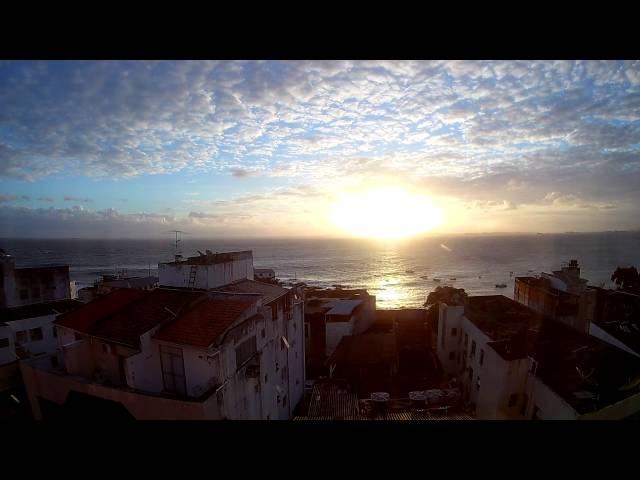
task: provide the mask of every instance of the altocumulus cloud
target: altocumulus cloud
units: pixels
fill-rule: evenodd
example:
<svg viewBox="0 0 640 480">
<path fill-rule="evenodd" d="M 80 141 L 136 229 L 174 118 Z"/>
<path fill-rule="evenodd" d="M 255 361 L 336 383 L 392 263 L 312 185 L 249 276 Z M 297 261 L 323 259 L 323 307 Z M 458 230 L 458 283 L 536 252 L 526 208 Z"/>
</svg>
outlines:
<svg viewBox="0 0 640 480">
<path fill-rule="evenodd" d="M 493 207 L 508 209 L 520 204 L 539 202 L 547 192 L 579 196 L 583 205 L 616 205 L 619 198 L 640 201 L 640 61 L 507 61 L 463 62 L 459 61 L 211 62 L 8 62 L 0 63 L 0 177 L 32 180 L 59 172 L 78 172 L 88 176 L 129 177 L 156 173 L 221 171 L 241 179 L 254 174 L 298 178 L 319 185 L 337 178 L 389 175 L 438 191 L 458 193 L 468 201 L 497 202 Z"/>
</svg>

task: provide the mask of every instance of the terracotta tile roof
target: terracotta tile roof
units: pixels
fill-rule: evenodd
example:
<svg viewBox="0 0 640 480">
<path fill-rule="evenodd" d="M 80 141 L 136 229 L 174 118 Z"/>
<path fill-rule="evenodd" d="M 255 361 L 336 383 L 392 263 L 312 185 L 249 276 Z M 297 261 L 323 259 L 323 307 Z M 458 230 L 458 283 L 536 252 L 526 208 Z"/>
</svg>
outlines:
<svg viewBox="0 0 640 480">
<path fill-rule="evenodd" d="M 203 296 L 203 292 L 196 292 L 174 289 L 159 289 L 149 291 L 128 289 L 119 289 L 59 318 L 56 323 L 92 336 L 103 338 L 138 348 L 140 336 L 159 324 L 173 317 L 169 310 L 178 316 L 183 308 L 195 301 L 198 297 Z"/>
<path fill-rule="evenodd" d="M 117 290 L 107 295 L 99 298 L 74 311 L 66 313 L 58 317 L 55 323 L 58 325 L 89 334 L 93 324 L 115 312 L 144 296 L 144 292 L 137 290 Z"/>
<path fill-rule="evenodd" d="M 279 286 L 256 281 L 253 280 L 243 279 L 224 286 L 220 287 L 220 291 L 242 293 L 254 293 L 263 295 L 265 305 L 273 301 L 286 294 L 289 290 Z"/>
<path fill-rule="evenodd" d="M 219 336 L 250 307 L 255 304 L 256 300 L 239 300 L 212 298 L 198 303 L 179 316 L 176 320 L 161 328 L 153 337 L 155 339 L 174 343 L 192 345 L 200 347 L 207 347 L 214 343 Z"/>
<path fill-rule="evenodd" d="M 180 290 L 166 289 L 157 289 L 149 291 L 142 291 L 147 293 L 139 300 L 110 316 L 107 321 L 100 322 L 95 325 L 91 333 L 96 336 L 109 339 L 132 346 L 138 347 L 140 336 L 165 321 L 169 320 L 174 317 L 168 310 L 179 316 L 181 311 L 204 293 Z"/>
</svg>

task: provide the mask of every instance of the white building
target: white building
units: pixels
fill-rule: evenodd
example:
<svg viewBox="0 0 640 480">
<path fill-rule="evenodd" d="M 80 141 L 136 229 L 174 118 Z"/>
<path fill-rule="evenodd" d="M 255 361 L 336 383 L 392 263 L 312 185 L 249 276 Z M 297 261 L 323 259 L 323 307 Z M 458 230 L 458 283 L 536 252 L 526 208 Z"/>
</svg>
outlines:
<svg viewBox="0 0 640 480">
<path fill-rule="evenodd" d="M 144 290 L 119 289 L 58 318 L 60 352 L 56 357 L 22 362 L 21 368 L 35 418 L 42 418 L 44 409 L 65 405 L 70 391 L 79 392 L 118 403 L 136 419 L 289 419 L 303 395 L 305 379 L 304 374 L 303 305 L 299 292 L 243 278 L 213 291 L 167 288 Z"/>
<path fill-rule="evenodd" d="M 212 289 L 243 279 L 254 280 L 253 257 L 252 251 L 229 252 L 223 253 L 213 253 L 207 250 L 205 254 L 188 258 L 184 260 L 178 259 L 172 262 L 159 264 L 159 285 L 166 287 Z"/>
<path fill-rule="evenodd" d="M 465 305 L 447 305 L 441 302 L 439 309 L 437 353 L 445 372 L 458 381 L 464 400 L 480 419 L 531 419 L 622 418 L 640 410 L 640 360 L 595 338 L 580 333 L 558 322 L 542 320 L 541 316 L 506 296 L 489 296 L 469 297 Z"/>
<path fill-rule="evenodd" d="M 0 307 L 13 307 L 70 299 L 69 267 L 58 265 L 15 268 L 15 258 L 0 249 Z"/>
<path fill-rule="evenodd" d="M 305 338 L 308 367 L 316 373 L 323 371 L 325 360 L 332 354 L 343 337 L 349 335 L 358 335 L 367 331 L 374 324 L 376 311 L 376 297 L 368 294 L 367 290 L 327 290 L 310 288 L 305 293 Z"/>
</svg>

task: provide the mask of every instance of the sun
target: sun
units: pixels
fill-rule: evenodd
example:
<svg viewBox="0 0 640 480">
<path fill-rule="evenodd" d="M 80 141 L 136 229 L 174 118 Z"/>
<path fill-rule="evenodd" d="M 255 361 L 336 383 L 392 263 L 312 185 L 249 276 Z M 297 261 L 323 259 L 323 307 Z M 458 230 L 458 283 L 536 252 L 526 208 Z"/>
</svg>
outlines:
<svg viewBox="0 0 640 480">
<path fill-rule="evenodd" d="M 430 198 L 426 196 L 410 192 L 400 187 L 387 187 L 352 193 L 342 195 L 332 206 L 330 217 L 334 225 L 340 230 L 353 236 L 360 237 L 384 239 L 398 239 L 410 237 L 430 230 L 442 222 L 442 211 L 434 206 Z"/>
</svg>

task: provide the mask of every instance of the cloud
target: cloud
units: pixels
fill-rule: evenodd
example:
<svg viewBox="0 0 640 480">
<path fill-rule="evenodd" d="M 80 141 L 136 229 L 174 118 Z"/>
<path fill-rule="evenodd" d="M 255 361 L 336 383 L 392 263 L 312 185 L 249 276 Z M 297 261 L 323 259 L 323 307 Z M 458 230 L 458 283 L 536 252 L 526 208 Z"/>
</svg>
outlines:
<svg viewBox="0 0 640 480">
<path fill-rule="evenodd" d="M 237 178 L 244 178 L 257 175 L 257 172 L 243 169 L 241 168 L 235 168 L 231 169 L 232 176 L 233 176 Z"/>
<path fill-rule="evenodd" d="M 27 195 L 2 194 L 1 194 L 0 195 L 0 203 L 3 203 L 17 201 L 27 201 L 31 200 L 31 197 Z"/>
<path fill-rule="evenodd" d="M 92 200 L 88 198 L 77 197 L 68 195 L 65 195 L 63 199 L 65 201 L 82 202 L 86 203 L 88 202 L 92 202 Z"/>
<path fill-rule="evenodd" d="M 49 203 L 56 201 L 51 197 L 40 197 L 36 199 L 39 201 L 48 202 L 51 202 Z"/>
<path fill-rule="evenodd" d="M 597 153 L 608 147 L 626 148 L 639 142 L 638 124 L 613 124 L 613 120 L 632 123 L 638 119 L 640 64 L 636 62 L 537 62 L 497 61 L 450 62 L 358 61 L 316 62 L 261 61 L 211 62 L 104 62 L 4 62 L 0 69 L 0 176 L 31 180 L 58 172 L 80 172 L 90 176 L 131 176 L 182 171 L 228 171 L 239 179 L 259 173 L 303 176 L 309 169 L 327 176 L 331 170 L 322 166 L 326 158 L 377 157 L 392 149 L 406 159 L 404 167 L 418 164 L 424 153 L 435 159 L 432 165 L 438 168 L 438 148 L 449 146 L 475 169 L 491 158 L 492 168 L 518 163 L 524 149 L 554 148 L 557 155 L 572 155 L 566 146 L 585 146 Z M 278 169 L 279 163 L 296 160 L 296 168 Z"/>
</svg>

